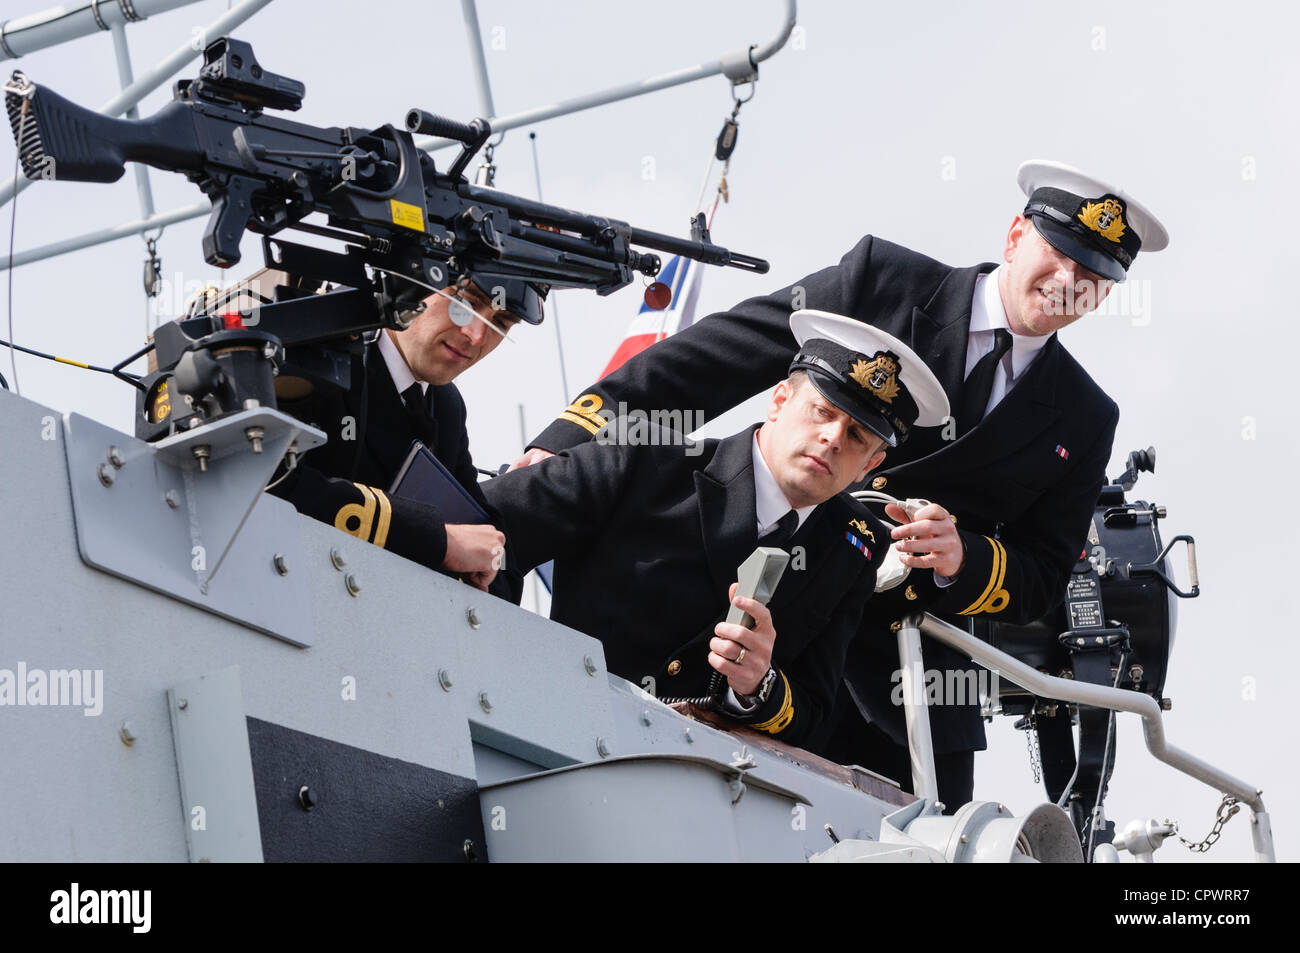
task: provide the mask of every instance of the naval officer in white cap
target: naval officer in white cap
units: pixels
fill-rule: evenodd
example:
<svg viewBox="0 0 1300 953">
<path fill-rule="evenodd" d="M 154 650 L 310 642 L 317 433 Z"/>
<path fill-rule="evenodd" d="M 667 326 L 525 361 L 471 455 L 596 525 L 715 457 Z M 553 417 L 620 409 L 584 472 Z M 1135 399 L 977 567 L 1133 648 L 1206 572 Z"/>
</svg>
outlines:
<svg viewBox="0 0 1300 953">
<path fill-rule="evenodd" d="M 609 670 L 665 698 L 694 699 L 779 739 L 799 745 L 821 730 L 842 682 L 845 659 L 890 543 L 886 527 L 843 491 L 878 466 L 917 426 L 936 427 L 949 411 L 939 380 L 904 343 L 855 319 L 802 310 L 789 317 L 797 352 L 787 356 L 788 377 L 776 385 L 765 420 L 725 439 L 684 446 L 682 435 L 612 422 L 598 441 L 574 447 L 535 466 L 516 470 L 483 485 L 487 500 L 500 514 L 517 563 L 524 570 L 555 559 L 551 618 L 601 639 Z M 736 595 L 737 569 L 758 545 L 783 548 L 793 556 L 767 607 Z M 732 600 L 756 621 L 751 629 L 722 620 Z M 735 360 L 730 373 L 745 374 L 744 360 Z"/>
<path fill-rule="evenodd" d="M 791 311 L 800 306 L 846 315 L 896 335 L 929 365 L 949 398 L 954 419 L 940 427 L 916 427 L 907 442 L 892 451 L 868 485 L 901 499 L 915 496 L 936 502 L 894 533 L 901 558 L 912 567 L 907 584 L 868 605 L 848 659 L 839 730 L 813 749 L 844 762 L 857 762 L 910 784 L 902 711 L 891 701 L 891 677 L 899 666 L 890 630 L 908 610 L 925 609 L 964 623 L 968 617 L 1021 624 L 1036 619 L 1061 600 L 1067 578 L 1081 551 L 1110 455 L 1119 409 L 1060 343 L 1055 332 L 1096 308 L 1142 253 L 1163 249 L 1169 236 L 1154 215 L 1119 186 L 1057 162 L 1031 161 L 1021 166 L 1017 180 L 1028 200 L 1014 216 L 997 260 L 958 269 L 868 234 L 841 261 L 764 297 L 749 299 L 655 345 L 585 391 L 532 444 L 523 464 L 592 438 L 604 407 L 693 408 L 713 418 L 783 377 L 797 345 L 786 326 Z M 931 714 L 941 798 L 951 811 L 972 798 L 973 752 L 986 746 L 976 698 L 936 706 Z M 926 669 L 968 671 L 971 663 L 926 640 Z"/>
</svg>

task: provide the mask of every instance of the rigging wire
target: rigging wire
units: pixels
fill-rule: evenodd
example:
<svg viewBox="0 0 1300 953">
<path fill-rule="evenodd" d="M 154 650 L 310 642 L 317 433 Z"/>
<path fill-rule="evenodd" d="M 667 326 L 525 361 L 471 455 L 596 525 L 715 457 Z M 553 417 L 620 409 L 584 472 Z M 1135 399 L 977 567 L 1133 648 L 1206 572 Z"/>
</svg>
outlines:
<svg viewBox="0 0 1300 953">
<path fill-rule="evenodd" d="M 150 343 L 112 367 L 104 367 L 41 351 L 11 342 L 0 338 L 0 347 L 5 347 L 35 357 L 82 369 L 110 375 L 132 385 L 138 389 L 144 389 L 140 383 L 142 376 L 122 370 L 129 364 L 143 356 L 153 349 L 154 344 Z"/>
<path fill-rule="evenodd" d="M 696 202 L 694 206 L 697 213 L 702 210 L 704 199 L 716 159 L 716 154 L 711 154 Z"/>
<path fill-rule="evenodd" d="M 130 384 L 139 390 L 146 391 L 144 385 L 140 383 L 142 376 L 123 371 L 126 366 L 144 356 L 154 349 L 154 342 L 150 341 L 139 349 L 109 369 L 113 376 Z"/>
<path fill-rule="evenodd" d="M 0 340 L 0 345 L 32 356 L 83 369 L 131 379 L 132 384 L 140 376 L 124 372 L 119 373 L 126 364 L 147 352 L 153 346 L 149 344 L 144 351 L 138 352 L 125 362 L 111 368 L 92 364 L 44 352 L 5 340 Z"/>
<path fill-rule="evenodd" d="M 550 307 L 556 336 L 563 400 L 568 401 L 572 396 L 569 389 L 558 311 L 558 300 L 550 303 Z M 533 160 L 536 190 L 539 202 L 543 202 L 542 189 L 535 131 L 529 131 L 529 137 Z"/>
<path fill-rule="evenodd" d="M 297 459 L 296 455 L 292 455 L 292 460 L 287 460 L 285 464 L 286 468 L 283 474 L 263 487 L 263 492 L 267 492 L 275 487 L 288 477 L 290 474 L 296 470 L 297 463 Z"/>
</svg>

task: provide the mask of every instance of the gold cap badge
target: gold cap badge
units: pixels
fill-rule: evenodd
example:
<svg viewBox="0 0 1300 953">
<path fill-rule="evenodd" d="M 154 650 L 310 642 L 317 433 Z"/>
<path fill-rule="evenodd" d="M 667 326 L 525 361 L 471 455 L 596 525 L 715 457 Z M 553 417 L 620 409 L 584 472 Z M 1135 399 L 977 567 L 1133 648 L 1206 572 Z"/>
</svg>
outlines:
<svg viewBox="0 0 1300 953">
<path fill-rule="evenodd" d="M 861 386 L 872 391 L 881 400 L 889 404 L 898 394 L 900 389 L 897 377 L 899 366 L 896 360 L 888 354 L 880 354 L 871 362 L 861 359 L 857 360 L 849 377 Z"/>
<path fill-rule="evenodd" d="M 1116 199 L 1108 198 L 1099 203 L 1093 202 L 1085 204 L 1077 216 L 1084 225 L 1111 241 L 1118 243 L 1126 230 L 1125 224 L 1122 217 L 1123 209 L 1121 205 Z"/>
</svg>

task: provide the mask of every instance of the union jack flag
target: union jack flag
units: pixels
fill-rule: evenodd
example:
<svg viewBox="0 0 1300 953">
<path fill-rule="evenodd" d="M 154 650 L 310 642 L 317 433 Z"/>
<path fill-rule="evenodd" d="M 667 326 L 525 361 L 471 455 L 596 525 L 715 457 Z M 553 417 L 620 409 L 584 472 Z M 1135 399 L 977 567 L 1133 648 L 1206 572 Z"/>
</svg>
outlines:
<svg viewBox="0 0 1300 953">
<path fill-rule="evenodd" d="M 703 266 L 689 259 L 673 255 L 657 278 L 672 289 L 672 300 L 666 309 L 656 310 L 643 302 L 625 337 L 601 374 L 602 378 L 616 370 L 633 356 L 659 341 L 691 325 L 694 321 L 696 304 L 699 296 Z"/>
</svg>

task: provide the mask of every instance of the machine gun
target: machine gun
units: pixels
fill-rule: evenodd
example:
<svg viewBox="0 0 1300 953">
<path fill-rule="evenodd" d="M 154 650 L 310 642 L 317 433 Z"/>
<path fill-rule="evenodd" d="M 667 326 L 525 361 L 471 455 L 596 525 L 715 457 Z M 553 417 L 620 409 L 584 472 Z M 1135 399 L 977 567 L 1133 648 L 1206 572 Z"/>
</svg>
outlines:
<svg viewBox="0 0 1300 953">
<path fill-rule="evenodd" d="M 660 269 L 659 256 L 632 247 L 639 244 L 707 263 L 766 273 L 768 262 L 712 244 L 702 216 L 696 216 L 689 241 L 472 185 L 462 173 L 492 132 L 482 118 L 465 124 L 412 108 L 402 128 L 319 128 L 268 115 L 266 110 L 297 110 L 305 93 L 304 83 L 263 70 L 247 43 L 224 36 L 209 45 L 198 78 L 177 82 L 173 102 L 146 120 L 115 119 L 84 109 L 15 71 L 5 87 L 6 106 L 24 172 L 30 178 L 99 182 L 117 181 L 129 160 L 184 174 L 214 202 L 202 243 L 205 261 L 225 269 L 241 261 L 240 242 L 246 230 L 261 234 L 267 266 L 334 287 L 318 295 L 285 287 L 255 307 L 192 318 L 160 327 L 154 342 L 157 369 L 140 384 L 136 435 L 149 441 L 256 406 L 275 409 L 275 377 L 283 372 L 336 386 L 349 387 L 349 356 L 363 333 L 383 327 L 402 329 L 421 311 L 427 295 L 471 276 L 523 279 L 547 286 L 592 288 L 603 296 L 630 283 L 634 271 L 653 277 Z M 440 171 L 414 141 L 414 133 L 458 140 L 464 147 L 448 168 Z M 341 240 L 347 251 L 338 253 L 270 238 L 288 228 Z M 317 211 L 328 217 L 326 226 L 303 220 Z"/>
</svg>

